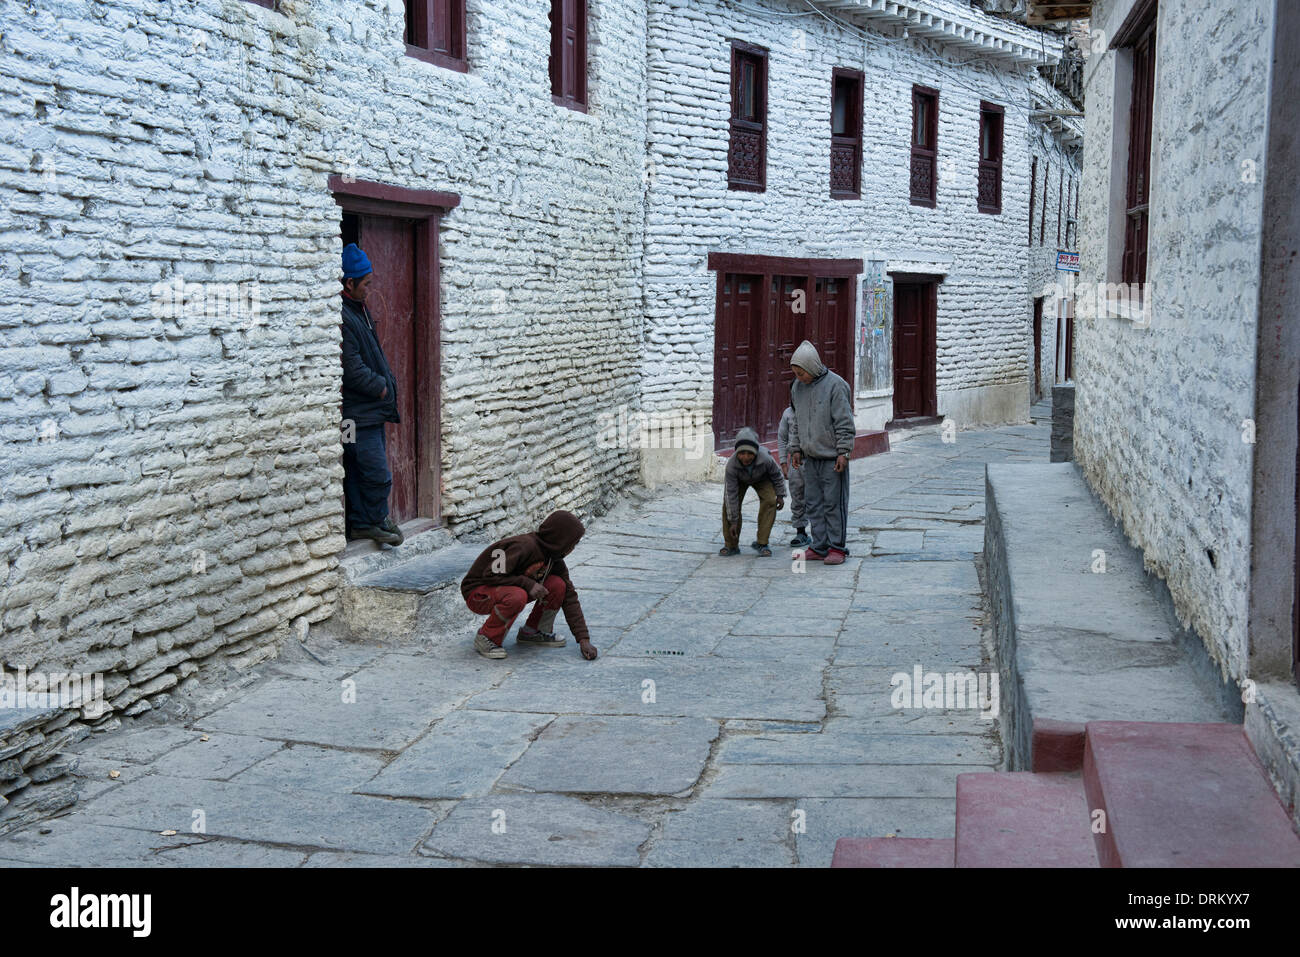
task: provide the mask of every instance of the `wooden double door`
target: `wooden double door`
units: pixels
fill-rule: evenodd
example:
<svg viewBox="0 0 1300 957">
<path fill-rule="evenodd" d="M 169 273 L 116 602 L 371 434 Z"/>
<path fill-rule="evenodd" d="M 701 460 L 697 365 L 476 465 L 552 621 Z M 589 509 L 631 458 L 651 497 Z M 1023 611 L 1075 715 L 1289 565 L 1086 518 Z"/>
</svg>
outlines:
<svg viewBox="0 0 1300 957">
<path fill-rule="evenodd" d="M 716 449 L 730 449 L 740 427 L 754 427 L 762 442 L 775 441 L 781 417 L 788 406 L 794 376 L 789 363 L 796 348 L 805 338 L 814 344 L 826 366 L 853 384 L 854 275 L 835 276 L 801 275 L 793 272 L 719 272 L 716 315 L 713 419 Z"/>
</svg>

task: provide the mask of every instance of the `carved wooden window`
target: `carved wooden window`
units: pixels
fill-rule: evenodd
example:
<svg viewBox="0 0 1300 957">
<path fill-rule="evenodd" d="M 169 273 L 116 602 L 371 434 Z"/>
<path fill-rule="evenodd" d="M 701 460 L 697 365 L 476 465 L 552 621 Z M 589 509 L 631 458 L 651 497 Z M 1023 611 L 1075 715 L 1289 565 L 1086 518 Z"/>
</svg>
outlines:
<svg viewBox="0 0 1300 957">
<path fill-rule="evenodd" d="M 1129 112 L 1129 138 L 1127 162 L 1125 239 L 1121 268 L 1121 281 L 1125 283 L 1144 283 L 1146 278 L 1150 189 L 1150 160 L 1152 137 L 1156 44 L 1156 3 L 1152 0 L 1139 0 L 1116 36 L 1112 46 L 1132 48 L 1132 79 Z"/>
<path fill-rule="evenodd" d="M 1002 210 L 1001 200 L 1003 145 L 1004 107 L 981 101 L 980 116 L 978 188 L 977 195 L 977 209 L 983 213 L 1000 214 Z"/>
<path fill-rule="evenodd" d="M 585 112 L 587 107 L 587 0 L 551 0 L 551 49 L 549 67 L 553 101 L 557 104 Z"/>
<path fill-rule="evenodd" d="M 765 191 L 766 178 L 767 82 L 768 53 L 766 49 L 737 41 L 732 41 L 731 108 L 728 166 L 728 185 L 731 190 Z"/>
<path fill-rule="evenodd" d="M 467 72 L 465 0 L 405 0 L 406 26 L 406 54 L 434 64 L 463 72 Z"/>
<path fill-rule="evenodd" d="M 832 77 L 831 144 L 830 175 L 830 196 L 839 199 L 859 199 L 861 195 L 860 177 L 862 160 L 862 122 L 864 77 L 861 71 L 835 68 Z"/>
<path fill-rule="evenodd" d="M 913 107 L 910 182 L 910 200 L 912 205 L 935 207 L 937 196 L 937 140 L 938 118 L 938 90 L 914 85 L 913 90 Z"/>
<path fill-rule="evenodd" d="M 1038 158 L 1033 156 L 1031 167 L 1031 185 L 1029 201 L 1029 234 L 1028 241 L 1031 246 L 1033 243 L 1033 224 L 1035 210 Z"/>
</svg>

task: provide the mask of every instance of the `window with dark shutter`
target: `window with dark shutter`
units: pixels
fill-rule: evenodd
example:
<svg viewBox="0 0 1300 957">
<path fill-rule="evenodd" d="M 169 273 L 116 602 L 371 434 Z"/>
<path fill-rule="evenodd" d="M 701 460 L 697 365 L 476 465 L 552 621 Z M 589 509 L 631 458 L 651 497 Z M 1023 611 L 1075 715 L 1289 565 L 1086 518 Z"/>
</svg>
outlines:
<svg viewBox="0 0 1300 957">
<path fill-rule="evenodd" d="M 862 157 L 862 121 L 864 76 L 861 71 L 835 68 L 832 75 L 831 149 L 830 168 L 830 196 L 839 199 L 859 199 L 861 195 L 860 177 Z"/>
<path fill-rule="evenodd" d="M 434 64 L 463 72 L 467 72 L 465 0 L 405 0 L 406 54 Z"/>
<path fill-rule="evenodd" d="M 728 167 L 728 185 L 731 190 L 765 191 L 767 104 L 767 75 L 768 53 L 766 49 L 738 41 L 732 41 L 731 110 Z"/>
<path fill-rule="evenodd" d="M 1129 107 L 1129 137 L 1127 161 L 1125 240 L 1121 266 L 1121 282 L 1142 284 L 1146 279 L 1152 133 L 1157 5 L 1153 0 L 1139 0 L 1115 37 L 1111 48 L 1131 48 L 1131 97 Z"/>
<path fill-rule="evenodd" d="M 1028 241 L 1029 245 L 1033 245 L 1033 223 L 1035 208 L 1038 158 L 1033 156 L 1031 167 L 1031 186 L 1029 200 L 1029 234 Z"/>
<path fill-rule="evenodd" d="M 587 46 L 586 25 L 587 19 L 586 0 L 551 0 L 551 48 L 549 68 L 553 102 L 585 113 L 587 106 Z"/>
<path fill-rule="evenodd" d="M 1039 232 L 1039 244 L 1042 245 L 1045 240 L 1045 227 L 1047 211 L 1048 191 L 1048 182 L 1050 178 L 1050 159 L 1045 163 L 1044 184 L 1043 189 L 1042 208 Z"/>
<path fill-rule="evenodd" d="M 977 205 L 980 213 L 1001 214 L 1001 201 L 1004 107 L 981 101 L 980 111 L 979 158 Z"/>
<path fill-rule="evenodd" d="M 937 138 L 938 116 L 938 90 L 914 85 L 913 90 L 913 105 L 910 183 L 910 200 L 912 205 L 935 207 L 937 195 Z"/>
</svg>

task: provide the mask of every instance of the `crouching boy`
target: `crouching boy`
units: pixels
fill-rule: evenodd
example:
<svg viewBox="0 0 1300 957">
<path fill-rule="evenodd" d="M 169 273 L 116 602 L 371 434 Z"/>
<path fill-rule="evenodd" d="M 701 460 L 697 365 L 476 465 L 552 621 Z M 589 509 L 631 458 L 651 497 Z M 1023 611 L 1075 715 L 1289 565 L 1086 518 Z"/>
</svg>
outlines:
<svg viewBox="0 0 1300 957">
<path fill-rule="evenodd" d="M 725 468 L 723 513 L 722 517 L 724 545 L 718 554 L 726 556 L 739 554 L 739 536 L 741 524 L 741 505 L 745 493 L 751 486 L 756 490 L 760 502 L 757 539 L 751 545 L 760 556 L 768 557 L 772 554 L 767 542 L 777 513 L 783 506 L 786 493 L 785 482 L 780 469 L 768 451 L 759 444 L 757 433 L 747 426 L 739 431 L 735 443 L 735 450 Z"/>
<path fill-rule="evenodd" d="M 579 601 L 564 560 L 586 531 L 578 518 L 569 511 L 555 511 L 545 519 L 536 532 L 506 538 L 489 546 L 479 555 L 462 581 L 461 591 L 469 610 L 488 617 L 475 636 L 475 649 L 484 657 L 495 659 L 506 658 L 503 642 L 515 618 L 529 602 L 535 602 L 534 609 L 516 636 L 516 643 L 552 647 L 564 646 L 566 639 L 555 636 L 553 625 L 558 609 L 563 609 L 567 623 L 578 642 L 583 658 L 594 661 L 598 652 L 591 642 Z"/>
</svg>

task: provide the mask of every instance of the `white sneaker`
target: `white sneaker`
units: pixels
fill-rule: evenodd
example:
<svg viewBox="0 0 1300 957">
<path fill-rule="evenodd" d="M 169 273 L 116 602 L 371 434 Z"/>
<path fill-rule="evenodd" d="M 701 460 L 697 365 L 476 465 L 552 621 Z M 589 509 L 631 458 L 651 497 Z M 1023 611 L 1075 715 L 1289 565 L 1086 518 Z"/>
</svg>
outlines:
<svg viewBox="0 0 1300 957">
<path fill-rule="evenodd" d="M 491 659 L 503 659 L 507 657 L 507 653 L 504 648 L 497 645 L 481 633 L 475 635 L 475 648 L 478 653 L 484 657 Z"/>
</svg>

